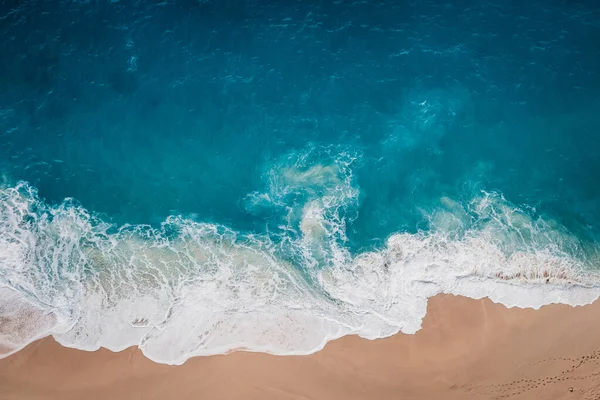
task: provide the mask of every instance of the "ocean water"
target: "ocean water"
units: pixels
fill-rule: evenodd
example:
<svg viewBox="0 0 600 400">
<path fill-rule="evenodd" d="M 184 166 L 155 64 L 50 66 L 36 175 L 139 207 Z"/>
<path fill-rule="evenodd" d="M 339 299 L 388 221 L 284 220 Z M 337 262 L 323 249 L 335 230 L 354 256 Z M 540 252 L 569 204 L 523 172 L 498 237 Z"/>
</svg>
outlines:
<svg viewBox="0 0 600 400">
<path fill-rule="evenodd" d="M 149 1 L 33 0 L 2 2 L 0 14 L 0 349 L 6 356 L 38 338 L 51 335 L 63 345 L 88 350 L 104 347 L 117 351 L 136 344 L 156 362 L 180 364 L 190 357 L 242 350 L 304 355 L 321 349 L 327 341 L 352 333 L 371 339 L 419 330 L 430 297 L 442 292 L 492 300 L 510 306 L 537 308 L 547 303 L 586 304 L 600 297 L 600 5 L 594 1 L 537 0 L 449 1 L 234 1 L 188 0 Z"/>
</svg>

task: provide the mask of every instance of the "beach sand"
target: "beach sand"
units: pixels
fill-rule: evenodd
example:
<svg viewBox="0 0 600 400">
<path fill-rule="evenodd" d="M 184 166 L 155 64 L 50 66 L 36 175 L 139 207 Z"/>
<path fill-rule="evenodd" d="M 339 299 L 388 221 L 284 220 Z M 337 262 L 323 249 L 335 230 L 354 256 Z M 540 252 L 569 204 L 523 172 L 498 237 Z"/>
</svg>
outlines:
<svg viewBox="0 0 600 400">
<path fill-rule="evenodd" d="M 134 348 L 117 353 L 102 349 L 93 353 L 65 348 L 48 338 L 33 343 L 21 351 L 0 361 L 0 399 L 196 399 L 420 399 L 590 399 L 600 399 L 600 302 L 581 307 L 550 305 L 539 310 L 506 308 L 487 299 L 478 300 L 441 295 L 431 299 L 422 330 L 413 335 L 399 334 L 389 338 L 371 341 L 355 337 L 346 337 L 329 343 L 324 350 L 309 356 L 275 356 L 259 353 L 235 352 L 228 355 L 192 358 L 180 367 L 153 363 Z"/>
</svg>

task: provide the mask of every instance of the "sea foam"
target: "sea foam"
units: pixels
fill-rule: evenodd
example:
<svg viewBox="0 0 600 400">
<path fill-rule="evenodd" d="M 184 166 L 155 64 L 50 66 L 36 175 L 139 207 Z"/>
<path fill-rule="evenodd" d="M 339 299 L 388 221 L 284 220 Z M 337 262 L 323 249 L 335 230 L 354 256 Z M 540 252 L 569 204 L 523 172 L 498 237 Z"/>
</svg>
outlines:
<svg viewBox="0 0 600 400">
<path fill-rule="evenodd" d="M 201 222 L 181 216 L 170 216 L 158 227 L 139 225 L 112 226 L 69 198 L 59 205 L 50 205 L 40 199 L 35 188 L 24 182 L 0 189 L 0 344 L 5 356 L 48 334 L 65 346 L 91 351 L 103 347 L 116 351 L 137 345 L 150 360 L 177 365 L 193 356 L 219 354 L 237 350 L 258 351 L 280 354 L 308 354 L 320 349 L 330 340 L 353 333 L 372 340 L 402 332 L 411 334 L 420 329 L 429 298 L 441 292 L 477 298 L 488 297 L 507 306 L 538 308 L 549 303 L 580 305 L 595 301 L 600 294 L 595 254 L 556 221 L 532 216 L 495 193 L 479 192 L 466 204 L 441 196 L 437 209 L 425 215 L 430 229 L 415 233 L 400 232 L 390 236 L 383 247 L 353 254 L 345 234 L 347 222 L 355 216 L 359 193 L 351 174 L 359 156 L 348 152 L 326 153 L 314 151 L 277 160 L 265 173 L 266 190 L 248 194 L 245 205 L 250 209 L 270 207 L 282 210 L 278 232 L 263 234 L 235 231 L 225 226 Z"/>
</svg>

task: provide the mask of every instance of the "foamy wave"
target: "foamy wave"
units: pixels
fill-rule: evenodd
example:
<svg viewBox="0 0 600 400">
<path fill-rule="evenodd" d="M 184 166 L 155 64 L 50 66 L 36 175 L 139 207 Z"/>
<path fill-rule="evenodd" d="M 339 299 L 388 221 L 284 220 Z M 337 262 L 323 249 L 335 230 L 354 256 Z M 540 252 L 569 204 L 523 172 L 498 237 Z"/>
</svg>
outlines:
<svg viewBox="0 0 600 400">
<path fill-rule="evenodd" d="M 305 155 L 281 161 L 267 173 L 268 189 L 248 196 L 249 207 L 278 207 L 287 210 L 279 231 L 267 236 L 234 231 L 224 226 L 198 222 L 179 216 L 169 217 L 160 227 L 138 226 L 115 227 L 95 217 L 71 199 L 55 207 L 41 201 L 34 188 L 25 183 L 0 190 L 0 334 L 0 348 L 7 355 L 41 336 L 52 335 L 63 345 L 88 350 L 104 347 L 117 351 L 136 344 L 152 360 L 179 365 L 191 356 L 217 354 L 239 349 L 283 354 L 307 354 L 321 349 L 327 341 L 352 333 L 371 339 L 417 331 L 426 312 L 428 298 L 442 292 L 478 298 L 487 296 L 508 306 L 537 307 L 550 303 L 585 304 L 599 297 L 598 277 L 582 243 L 556 222 L 530 216 L 495 193 L 481 193 L 465 205 L 444 197 L 435 211 L 427 214 L 430 230 L 414 234 L 399 233 L 389 237 L 384 248 L 353 255 L 346 244 L 345 225 L 356 204 L 359 190 L 353 186 L 351 166 L 356 157 L 346 155 L 324 158 L 320 153 L 316 159 L 330 160 L 320 164 Z"/>
</svg>

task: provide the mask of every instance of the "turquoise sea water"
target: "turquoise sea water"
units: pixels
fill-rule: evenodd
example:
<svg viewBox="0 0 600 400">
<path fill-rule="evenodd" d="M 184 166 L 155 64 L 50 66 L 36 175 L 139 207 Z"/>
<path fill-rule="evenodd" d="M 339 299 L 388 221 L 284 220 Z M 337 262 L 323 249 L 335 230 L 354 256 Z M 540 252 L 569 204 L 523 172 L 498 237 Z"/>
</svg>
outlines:
<svg viewBox="0 0 600 400">
<path fill-rule="evenodd" d="M 333 338 L 353 332 L 371 338 L 418 330 L 429 296 L 442 292 L 492 298 L 505 304 L 536 307 L 551 302 L 582 303 L 596 298 L 600 247 L 600 4 L 590 1 L 317 1 L 104 1 L 55 1 L 4 2 L 0 19 L 0 316 L 26 315 L 27 324 L 6 324 L 0 331 L 0 343 L 16 350 L 38 336 L 53 334 L 62 344 L 85 349 L 139 345 L 151 359 L 176 364 L 191 356 L 244 348 L 283 354 L 312 352 Z"/>
</svg>

